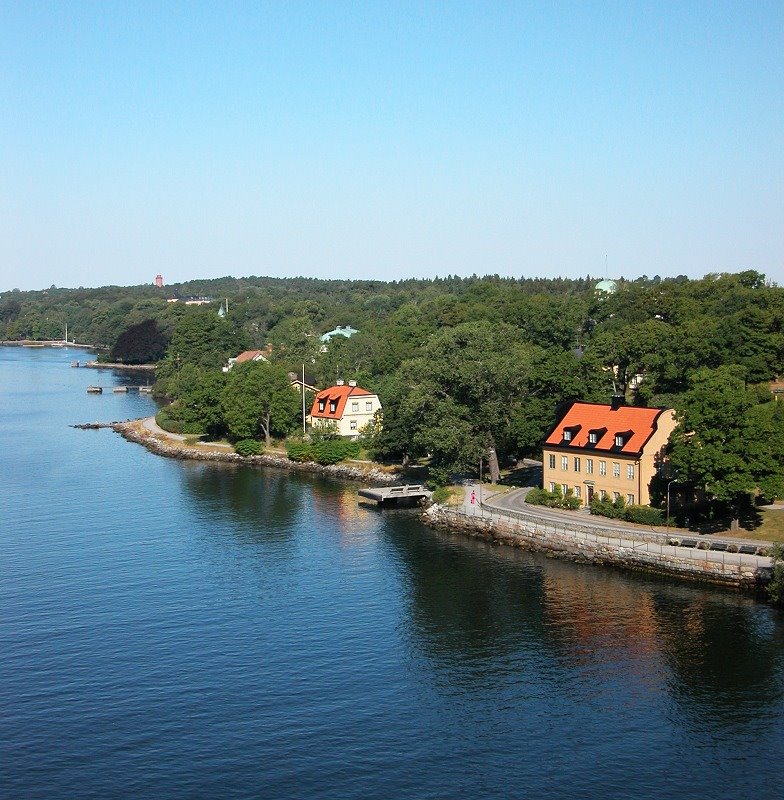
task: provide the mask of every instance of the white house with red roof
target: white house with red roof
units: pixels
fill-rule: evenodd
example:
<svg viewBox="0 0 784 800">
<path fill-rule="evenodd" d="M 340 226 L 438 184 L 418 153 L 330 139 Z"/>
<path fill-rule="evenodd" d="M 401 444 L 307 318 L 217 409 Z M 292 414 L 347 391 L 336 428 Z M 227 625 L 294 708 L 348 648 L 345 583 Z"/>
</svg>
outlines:
<svg viewBox="0 0 784 800">
<path fill-rule="evenodd" d="M 228 359 L 228 363 L 223 368 L 223 372 L 229 372 L 235 364 L 247 363 L 260 361 L 267 362 L 272 350 L 270 345 L 264 350 L 251 350 L 240 353 L 237 357 Z"/>
<path fill-rule="evenodd" d="M 317 393 L 311 406 L 310 421 L 314 428 L 336 425 L 339 435 L 356 439 L 363 427 L 373 420 L 376 413 L 382 408 L 377 395 L 357 385 L 355 381 L 345 382 L 339 379 L 335 385 Z"/>
<path fill-rule="evenodd" d="M 595 495 L 612 499 L 622 497 L 627 504 L 650 505 L 650 483 L 664 463 L 664 449 L 676 423 L 673 409 L 626 406 L 620 399 L 609 405 L 575 401 L 562 414 L 547 436 L 543 446 L 543 487 L 552 491 L 558 486 L 565 493 L 570 492 L 587 505 Z"/>
</svg>

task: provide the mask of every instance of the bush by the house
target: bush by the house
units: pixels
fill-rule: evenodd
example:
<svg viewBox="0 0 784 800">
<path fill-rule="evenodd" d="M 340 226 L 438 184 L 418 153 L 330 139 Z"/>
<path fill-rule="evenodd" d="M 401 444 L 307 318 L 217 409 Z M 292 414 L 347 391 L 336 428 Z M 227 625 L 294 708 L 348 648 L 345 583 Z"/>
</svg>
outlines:
<svg viewBox="0 0 784 800">
<path fill-rule="evenodd" d="M 621 496 L 612 501 L 608 496 L 603 499 L 595 495 L 590 504 L 590 510 L 591 514 L 622 520 L 638 524 L 651 525 L 659 525 L 665 522 L 664 514 L 660 509 L 639 505 L 627 505 Z"/>
<path fill-rule="evenodd" d="M 286 446 L 288 456 L 291 460 L 300 462 L 313 461 L 321 465 L 336 464 L 348 458 L 354 458 L 358 456 L 361 448 L 359 443 L 349 440 L 327 438 L 309 442 L 301 441 L 288 442 Z"/>
<path fill-rule="evenodd" d="M 575 497 L 570 491 L 564 496 L 559 487 L 553 491 L 543 489 L 533 488 L 526 496 L 526 501 L 531 504 L 542 505 L 547 507 L 571 510 L 575 510 L 579 508 L 581 503 L 579 498 Z"/>
<path fill-rule="evenodd" d="M 245 439 L 237 442 L 234 446 L 236 452 L 242 456 L 253 456 L 262 454 L 264 447 L 263 443 L 257 440 L 251 439 Z"/>
</svg>

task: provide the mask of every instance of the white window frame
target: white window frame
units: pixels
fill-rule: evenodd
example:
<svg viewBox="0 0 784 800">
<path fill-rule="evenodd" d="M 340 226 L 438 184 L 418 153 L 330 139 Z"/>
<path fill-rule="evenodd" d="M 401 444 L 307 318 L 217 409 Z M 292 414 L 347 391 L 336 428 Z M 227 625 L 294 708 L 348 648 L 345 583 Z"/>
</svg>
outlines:
<svg viewBox="0 0 784 800">
<path fill-rule="evenodd" d="M 573 461 L 574 471 L 578 473 L 581 471 L 581 461 L 579 457 L 574 457 Z"/>
<path fill-rule="evenodd" d="M 626 499 L 627 505 L 634 505 L 634 495 L 630 493 L 626 495 Z"/>
<path fill-rule="evenodd" d="M 569 429 L 565 429 L 563 435 L 564 442 L 565 441 L 571 441 L 572 437 L 572 431 Z"/>
<path fill-rule="evenodd" d="M 589 443 L 592 444 L 596 444 L 598 440 L 598 434 L 595 432 L 589 432 Z"/>
<path fill-rule="evenodd" d="M 586 459 L 586 470 L 587 474 L 593 474 L 593 459 Z"/>
<path fill-rule="evenodd" d="M 607 474 L 606 461 L 600 459 L 599 464 L 599 474 L 600 476 L 604 476 Z"/>
<path fill-rule="evenodd" d="M 564 471 L 568 471 L 568 456 L 562 456 L 561 459 L 561 470 Z"/>
<path fill-rule="evenodd" d="M 373 409 L 373 402 L 371 401 L 366 401 L 366 411 L 372 411 Z"/>
<path fill-rule="evenodd" d="M 549 468 L 551 469 L 555 469 L 556 467 L 556 458 L 555 454 L 549 454 L 548 459 Z"/>
<path fill-rule="evenodd" d="M 359 411 L 359 402 L 352 402 L 352 407 L 351 409 L 353 413 L 358 413 Z"/>
<path fill-rule="evenodd" d="M 354 431 L 358 429 L 357 426 L 357 420 L 353 419 L 351 420 L 350 421 L 350 430 Z"/>
<path fill-rule="evenodd" d="M 618 462 L 613 462 L 613 477 L 617 477 L 616 478 L 620 477 L 620 463 Z"/>
<path fill-rule="evenodd" d="M 635 466 L 632 464 L 628 464 L 627 467 L 627 479 L 632 480 L 634 479 L 635 475 Z"/>
</svg>

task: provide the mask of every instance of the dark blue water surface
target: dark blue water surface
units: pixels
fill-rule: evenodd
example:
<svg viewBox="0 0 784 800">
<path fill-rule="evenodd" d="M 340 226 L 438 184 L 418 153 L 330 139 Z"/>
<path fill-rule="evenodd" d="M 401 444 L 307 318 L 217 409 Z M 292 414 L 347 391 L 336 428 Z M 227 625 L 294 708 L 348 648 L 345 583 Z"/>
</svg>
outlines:
<svg viewBox="0 0 784 800">
<path fill-rule="evenodd" d="M 0 794 L 5 798 L 336 798 L 676 798 L 777 797 L 784 746 L 784 616 L 733 592 L 561 562 L 427 530 L 408 514 L 380 514 L 358 506 L 355 486 L 275 471 L 178 462 L 155 456 L 109 431 L 74 431 L 68 423 L 131 418 L 153 413 L 153 400 L 139 395 L 86 395 L 86 384 L 128 380 L 68 366 L 81 352 L 0 347 Z"/>
</svg>

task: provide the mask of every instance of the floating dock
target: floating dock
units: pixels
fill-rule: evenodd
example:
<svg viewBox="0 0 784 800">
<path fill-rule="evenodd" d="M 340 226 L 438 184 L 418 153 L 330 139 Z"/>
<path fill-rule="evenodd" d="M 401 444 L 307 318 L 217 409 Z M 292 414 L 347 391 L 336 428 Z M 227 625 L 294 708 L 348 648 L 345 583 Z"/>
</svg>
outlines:
<svg viewBox="0 0 784 800">
<path fill-rule="evenodd" d="M 422 485 L 405 485 L 401 486 L 392 486 L 363 488 L 358 491 L 359 496 L 367 499 L 374 500 L 380 506 L 412 505 L 429 498 L 431 493 Z"/>
</svg>

